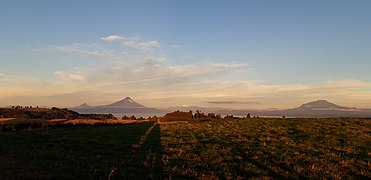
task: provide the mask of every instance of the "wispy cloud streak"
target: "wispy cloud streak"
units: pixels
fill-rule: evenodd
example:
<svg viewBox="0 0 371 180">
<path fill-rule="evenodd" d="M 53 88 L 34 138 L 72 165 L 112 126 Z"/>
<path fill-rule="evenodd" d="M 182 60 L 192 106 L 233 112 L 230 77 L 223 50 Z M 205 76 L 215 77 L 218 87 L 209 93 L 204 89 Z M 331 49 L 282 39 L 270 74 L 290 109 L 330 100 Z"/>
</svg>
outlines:
<svg viewBox="0 0 371 180">
<path fill-rule="evenodd" d="M 251 67 L 247 64 L 230 61 L 226 63 L 219 63 L 211 61 L 199 61 L 195 63 L 179 64 L 165 56 L 152 55 L 150 50 L 163 48 L 157 40 L 149 41 L 116 35 L 101 37 L 102 43 L 85 44 L 79 43 L 68 45 L 52 46 L 52 51 L 70 55 L 78 61 L 83 57 L 96 59 L 100 62 L 94 67 L 81 66 L 68 69 L 62 69 L 52 72 L 49 79 L 32 76 L 16 76 L 0 72 L 0 102 L 9 104 L 17 97 L 30 97 L 38 106 L 41 98 L 47 96 L 51 105 L 55 102 L 73 105 L 93 99 L 102 102 L 109 102 L 127 96 L 132 96 L 148 106 L 172 106 L 182 104 L 194 105 L 233 106 L 251 106 L 264 108 L 271 107 L 294 107 L 304 102 L 320 99 L 336 100 L 341 104 L 346 104 L 350 106 L 368 106 L 371 102 L 371 83 L 353 79 L 339 80 L 331 80 L 314 83 L 306 83 L 274 84 L 245 77 Z M 18 98 L 18 102 L 22 102 L 22 98 Z"/>
</svg>

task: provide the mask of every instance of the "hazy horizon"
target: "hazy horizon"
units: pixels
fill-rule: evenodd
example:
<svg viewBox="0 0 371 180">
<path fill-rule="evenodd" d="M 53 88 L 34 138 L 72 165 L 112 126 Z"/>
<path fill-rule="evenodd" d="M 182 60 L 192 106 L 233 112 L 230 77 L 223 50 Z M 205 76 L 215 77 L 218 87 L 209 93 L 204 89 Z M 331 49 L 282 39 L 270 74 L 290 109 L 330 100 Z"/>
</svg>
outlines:
<svg viewBox="0 0 371 180">
<path fill-rule="evenodd" d="M 0 8 L 0 91 L 0 106 L 19 105 L 73 107 L 86 102 L 91 105 L 103 105 L 118 101 L 128 96 L 140 103 L 149 107 L 193 106 L 247 108 L 277 108 L 282 109 L 296 107 L 304 103 L 322 99 L 344 106 L 364 108 L 371 108 L 371 20 L 371 1 L 332 1 L 328 0 L 300 1 L 162 1 L 51 1 L 41 0 L 29 2 L 15 0 L 2 2 Z"/>
</svg>

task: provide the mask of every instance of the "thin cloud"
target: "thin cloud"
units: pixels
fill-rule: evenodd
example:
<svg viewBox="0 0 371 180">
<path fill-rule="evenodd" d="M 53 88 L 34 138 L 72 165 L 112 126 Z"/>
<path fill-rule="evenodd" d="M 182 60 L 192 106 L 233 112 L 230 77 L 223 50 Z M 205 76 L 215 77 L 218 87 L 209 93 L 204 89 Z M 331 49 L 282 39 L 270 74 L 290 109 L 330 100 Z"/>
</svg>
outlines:
<svg viewBox="0 0 371 180">
<path fill-rule="evenodd" d="M 209 104 L 259 104 L 259 102 L 255 102 L 241 101 L 208 101 Z"/>
<path fill-rule="evenodd" d="M 178 48 L 181 48 L 182 46 L 177 44 L 173 44 L 168 47 L 176 49 Z"/>
<path fill-rule="evenodd" d="M 135 49 L 142 51 L 150 51 L 156 48 L 158 48 L 160 47 L 160 43 L 157 41 L 137 41 L 131 40 L 133 41 L 128 41 L 123 43 L 122 46 L 123 46 Z"/>
<path fill-rule="evenodd" d="M 239 63 L 235 63 L 233 62 L 229 64 L 225 63 L 214 63 L 210 64 L 214 67 L 219 68 L 240 68 L 248 66 L 248 64 L 242 63 L 243 64 Z"/>
<path fill-rule="evenodd" d="M 236 106 L 251 105 L 255 107 L 267 108 L 272 107 L 286 108 L 295 107 L 305 102 L 315 99 L 336 99 L 338 103 L 346 104 L 347 106 L 362 107 L 369 107 L 369 102 L 371 102 L 371 83 L 355 80 L 334 81 L 315 84 L 304 84 L 302 85 L 292 84 L 270 85 L 263 82 L 255 81 L 233 81 L 215 76 L 212 73 L 206 76 L 213 79 L 200 80 L 195 74 L 178 74 L 171 71 L 166 71 L 166 63 L 154 64 L 145 64 L 144 59 L 141 63 L 135 62 L 133 66 L 114 68 L 107 70 L 93 70 L 82 73 L 75 72 L 69 73 L 63 71 L 55 72 L 54 75 L 59 78 L 55 80 L 46 80 L 35 77 L 29 77 L 15 76 L 4 74 L 0 75 L 1 86 L 0 91 L 0 99 L 3 104 L 12 104 L 11 97 L 34 97 L 33 101 L 40 105 L 41 101 L 37 98 L 41 96 L 50 96 L 51 102 L 56 102 L 60 94 L 84 94 L 85 97 L 97 98 L 101 101 L 108 97 L 120 97 L 129 94 L 134 97 L 140 97 L 142 102 L 149 105 L 154 102 L 157 102 L 164 106 L 172 106 L 181 104 L 204 105 L 232 105 Z M 145 68 L 141 70 L 128 71 L 135 66 L 135 63 L 142 64 Z M 232 99 L 242 99 L 247 98 L 255 100 L 249 101 L 229 100 Z M 168 98 L 166 102 L 159 101 L 164 97 Z M 153 71 L 147 70 L 156 67 Z M 51 101 L 55 95 L 55 101 Z M 351 89 L 346 85 L 351 85 Z M 306 88 L 296 88 L 301 86 Z M 356 102 L 354 105 L 350 102 Z"/>
<path fill-rule="evenodd" d="M 111 35 L 107 36 L 100 38 L 101 40 L 110 41 L 118 41 L 127 40 L 131 39 L 126 37 L 115 35 Z"/>
<path fill-rule="evenodd" d="M 10 80 L 8 76 L 8 75 L 1 73 L 0 74 L 0 81 L 4 81 L 5 82 Z"/>
<path fill-rule="evenodd" d="M 179 74 L 185 76 L 193 76 L 199 78 L 206 76 L 212 75 L 215 77 L 219 77 L 227 74 L 232 73 L 236 70 L 239 70 L 247 66 L 247 64 L 231 63 L 218 63 L 208 62 L 204 62 L 202 63 L 183 65 L 176 65 L 168 66 L 167 69 L 175 74 Z"/>
<path fill-rule="evenodd" d="M 73 54 L 84 56 L 96 57 L 107 58 L 114 57 L 115 55 L 115 51 L 113 50 L 106 49 L 99 45 L 95 44 L 72 44 L 74 45 L 60 46 L 53 46 L 54 50 L 58 52 Z"/>
<path fill-rule="evenodd" d="M 83 75 L 77 74 L 70 74 L 63 71 L 57 71 L 53 73 L 55 74 L 54 75 L 59 78 L 63 80 L 70 81 L 76 81 L 81 82 L 86 80 L 86 79 Z"/>
<path fill-rule="evenodd" d="M 120 97 L 128 94 L 142 98 L 143 100 L 150 99 L 162 103 L 161 98 L 168 98 L 168 106 L 183 104 L 216 105 L 241 106 L 251 104 L 262 107 L 267 106 L 284 108 L 296 106 L 313 99 L 339 99 L 348 102 L 355 102 L 367 105 L 371 100 L 371 83 L 357 80 L 328 81 L 320 83 L 304 84 L 272 84 L 262 81 L 249 80 L 244 73 L 251 70 L 249 64 L 236 62 L 220 63 L 211 61 L 186 64 L 178 64 L 164 57 L 150 55 L 146 52 L 161 47 L 159 41 L 146 41 L 114 35 L 101 38 L 106 41 L 119 41 L 114 47 L 103 44 L 75 44 L 63 46 L 53 46 L 53 51 L 75 55 L 77 60 L 83 56 L 93 57 L 103 60 L 98 68 L 75 67 L 76 72 L 69 70 L 62 69 L 51 74 L 56 79 L 50 80 L 34 77 L 13 76 L 6 74 L 0 74 L 0 98 L 20 96 L 26 96 L 35 97 L 39 95 L 55 96 L 66 93 L 74 94 L 79 93 L 91 97 L 99 97 L 103 99 L 109 97 Z M 243 101 L 245 98 L 256 102 Z M 350 104 L 350 106 L 357 106 L 357 104 Z"/>
<path fill-rule="evenodd" d="M 160 48 L 160 44 L 159 42 L 155 40 L 145 41 L 138 38 L 131 37 L 127 37 L 116 35 L 111 35 L 107 36 L 100 38 L 101 40 L 113 42 L 111 41 L 120 41 L 124 43 L 120 44 L 125 47 L 131 48 L 134 49 L 141 51 L 150 51 L 156 48 Z"/>
</svg>

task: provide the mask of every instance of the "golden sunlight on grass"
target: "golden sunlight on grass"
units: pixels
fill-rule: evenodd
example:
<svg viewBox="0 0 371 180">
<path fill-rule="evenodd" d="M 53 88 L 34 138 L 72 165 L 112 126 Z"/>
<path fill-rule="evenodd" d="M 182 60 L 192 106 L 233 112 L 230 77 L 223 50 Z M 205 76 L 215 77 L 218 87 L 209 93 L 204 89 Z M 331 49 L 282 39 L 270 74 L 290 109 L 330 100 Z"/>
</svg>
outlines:
<svg viewBox="0 0 371 180">
<path fill-rule="evenodd" d="M 164 151 L 163 160 L 165 177 L 172 179 L 184 178 L 229 179 L 262 178 L 264 179 L 268 177 L 289 179 L 318 178 L 340 179 L 347 178 L 360 178 L 371 177 L 370 148 L 371 141 L 370 120 L 362 119 L 255 119 L 248 120 L 233 120 L 187 123 L 161 124 L 161 141 Z"/>
</svg>

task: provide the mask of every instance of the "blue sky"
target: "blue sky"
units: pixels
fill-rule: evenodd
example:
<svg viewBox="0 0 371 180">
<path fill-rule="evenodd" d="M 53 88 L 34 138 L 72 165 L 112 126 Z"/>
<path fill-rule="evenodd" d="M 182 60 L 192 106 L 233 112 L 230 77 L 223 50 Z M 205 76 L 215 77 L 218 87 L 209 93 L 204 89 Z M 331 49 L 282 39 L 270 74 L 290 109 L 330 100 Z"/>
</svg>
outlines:
<svg viewBox="0 0 371 180">
<path fill-rule="evenodd" d="M 156 1 L 48 1 L 44 0 L 28 1 L 0 1 L 0 105 L 18 104 L 71 106 L 85 102 L 95 105 L 106 103 L 130 96 L 146 105 L 158 107 L 184 105 L 215 106 L 208 101 L 228 102 L 232 101 L 251 102 L 255 103 L 235 103 L 240 108 L 285 108 L 299 105 L 304 102 L 319 99 L 326 99 L 344 105 L 364 107 L 371 107 L 371 75 L 369 69 L 371 65 L 371 1 L 352 1 L 331 0 L 311 1 Z"/>
</svg>

